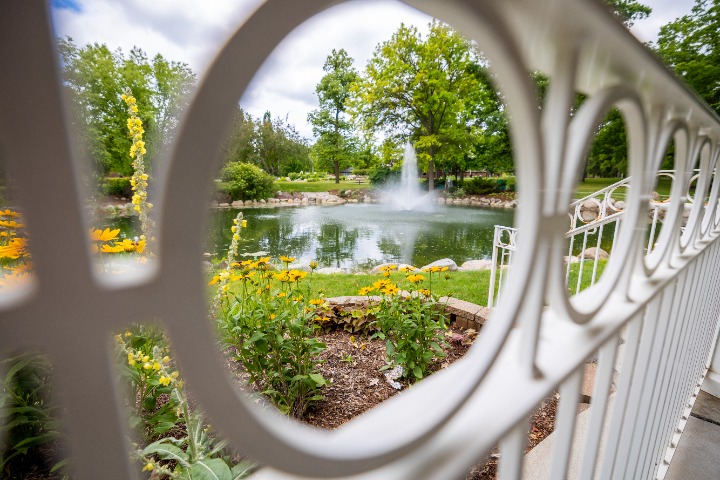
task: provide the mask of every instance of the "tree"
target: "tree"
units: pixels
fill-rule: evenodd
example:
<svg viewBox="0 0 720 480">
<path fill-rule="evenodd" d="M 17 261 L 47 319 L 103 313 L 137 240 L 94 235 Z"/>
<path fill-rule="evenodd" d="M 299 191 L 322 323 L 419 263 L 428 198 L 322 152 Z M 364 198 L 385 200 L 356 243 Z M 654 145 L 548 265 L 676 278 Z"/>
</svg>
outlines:
<svg viewBox="0 0 720 480">
<path fill-rule="evenodd" d="M 235 117 L 231 134 L 224 146 L 225 163 L 234 162 L 250 163 L 258 166 L 270 174 L 278 176 L 286 175 L 291 172 L 306 171 L 311 169 L 312 164 L 309 157 L 309 149 L 305 141 L 287 120 L 273 118 L 269 111 L 265 113 L 262 120 L 254 118 L 238 107 Z"/>
<path fill-rule="evenodd" d="M 434 188 L 435 169 L 454 159 L 462 158 L 472 142 L 473 128 L 467 121 L 471 102 L 479 98 L 477 92 L 486 87 L 479 80 L 476 69 L 480 61 L 470 42 L 445 25 L 433 21 L 429 26 L 429 33 L 424 40 L 416 27 L 401 25 L 390 40 L 378 46 L 368 64 L 364 74 L 353 89 L 352 110 L 355 117 L 367 131 L 379 131 L 402 142 L 412 141 L 419 161 L 427 169 L 430 189 Z"/>
<path fill-rule="evenodd" d="M 632 26 L 636 20 L 646 19 L 651 14 L 652 10 L 650 7 L 634 0 L 605 0 L 605 2 L 618 19 L 628 28 Z"/>
<path fill-rule="evenodd" d="M 313 147 L 315 157 L 320 161 L 319 168 L 325 168 L 330 167 L 335 174 L 335 183 L 339 183 L 341 166 L 346 166 L 349 162 L 355 146 L 351 135 L 352 125 L 346 117 L 346 104 L 350 96 L 351 86 L 358 80 L 358 74 L 352 66 L 353 60 L 344 49 L 337 50 L 333 49 L 324 64 L 323 69 L 326 73 L 319 82 L 316 88 L 320 108 L 308 114 L 308 121 L 313 125 L 313 133 L 319 138 Z"/>
<path fill-rule="evenodd" d="M 690 14 L 679 18 L 661 27 L 658 37 L 657 50 L 659 54 L 667 64 L 697 92 L 710 106 L 716 112 L 720 115 L 720 0 L 697 0 Z"/>
<path fill-rule="evenodd" d="M 119 96 L 127 89 L 131 90 L 139 105 L 143 106 L 140 116 L 146 131 L 146 141 L 151 147 L 145 160 L 150 164 L 161 148 L 170 140 L 188 93 L 195 81 L 195 76 L 187 65 L 168 61 L 158 54 L 151 62 L 140 48 L 133 48 L 126 56 L 121 50 L 111 51 L 103 44 L 90 44 L 80 48 L 74 45 L 70 37 L 58 40 L 65 87 L 71 92 L 72 106 L 78 120 L 82 125 L 83 140 L 100 174 L 118 173 L 124 175 L 132 174 L 132 159 L 128 156 L 131 140 L 127 135 L 126 121 L 127 117 L 126 106 Z"/>
</svg>

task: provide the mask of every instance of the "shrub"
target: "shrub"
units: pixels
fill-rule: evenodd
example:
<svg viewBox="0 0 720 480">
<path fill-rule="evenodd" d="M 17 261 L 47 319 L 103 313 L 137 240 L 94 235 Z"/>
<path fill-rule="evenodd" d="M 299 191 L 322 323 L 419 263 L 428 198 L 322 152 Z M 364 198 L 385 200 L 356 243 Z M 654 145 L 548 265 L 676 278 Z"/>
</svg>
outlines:
<svg viewBox="0 0 720 480">
<path fill-rule="evenodd" d="M 466 179 L 463 183 L 463 189 L 467 195 L 484 195 L 496 192 L 497 190 L 497 180 L 493 178 L 477 177 L 472 177 L 474 178 Z"/>
<path fill-rule="evenodd" d="M 225 191 L 229 194 L 233 201 L 238 200 L 253 200 L 266 199 L 272 196 L 275 189 L 273 177 L 269 175 L 255 165 L 238 162 L 231 162 L 224 167 L 221 172 L 221 180 L 226 183 Z"/>
<path fill-rule="evenodd" d="M 107 177 L 102 180 L 101 186 L 101 190 L 104 195 L 122 197 L 128 199 L 132 198 L 132 189 L 130 179 L 129 177 Z"/>
<path fill-rule="evenodd" d="M 370 171 L 369 175 L 368 175 L 370 183 L 373 185 L 382 185 L 391 180 L 393 180 L 398 177 L 398 172 L 393 170 L 389 167 L 384 166 L 380 166 Z"/>
<path fill-rule="evenodd" d="M 516 177 L 514 176 L 507 176 L 509 177 L 504 177 L 506 182 L 506 191 L 509 192 L 515 192 L 516 190 Z"/>
</svg>

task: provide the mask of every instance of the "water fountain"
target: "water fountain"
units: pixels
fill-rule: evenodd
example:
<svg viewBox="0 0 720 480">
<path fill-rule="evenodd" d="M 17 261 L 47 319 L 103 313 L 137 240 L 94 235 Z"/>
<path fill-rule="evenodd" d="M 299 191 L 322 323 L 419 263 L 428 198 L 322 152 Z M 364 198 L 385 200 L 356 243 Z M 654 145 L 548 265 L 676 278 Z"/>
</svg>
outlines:
<svg viewBox="0 0 720 480">
<path fill-rule="evenodd" d="M 435 200 L 434 192 L 423 192 L 420 187 L 418 180 L 418 173 L 417 160 L 415 152 L 411 145 L 407 144 L 404 151 L 400 182 L 389 189 L 385 193 L 386 203 L 390 205 L 394 210 L 403 211 L 416 211 L 427 212 L 434 210 Z"/>
</svg>

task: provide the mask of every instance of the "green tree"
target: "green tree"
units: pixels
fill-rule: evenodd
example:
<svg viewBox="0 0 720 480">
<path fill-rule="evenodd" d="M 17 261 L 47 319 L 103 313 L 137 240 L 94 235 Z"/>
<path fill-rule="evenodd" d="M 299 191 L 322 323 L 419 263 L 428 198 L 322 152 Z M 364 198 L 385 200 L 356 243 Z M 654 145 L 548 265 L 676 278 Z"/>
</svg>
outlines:
<svg viewBox="0 0 720 480">
<path fill-rule="evenodd" d="M 479 80 L 477 66 L 480 60 L 470 42 L 449 27 L 437 22 L 429 24 L 428 38 L 423 38 L 416 27 L 401 25 L 390 40 L 378 46 L 368 64 L 365 72 L 354 88 L 355 95 L 352 101 L 353 113 L 365 129 L 373 132 L 378 131 L 402 141 L 412 141 L 420 163 L 427 169 L 430 189 L 434 188 L 435 170 L 453 159 L 462 158 L 472 141 L 473 129 L 467 123 L 470 103 L 478 98 L 477 91 L 485 87 Z"/>
<path fill-rule="evenodd" d="M 353 60 L 344 49 L 337 50 L 333 49 L 324 64 L 323 69 L 326 73 L 316 87 L 316 92 L 319 102 L 319 109 L 312 111 L 308 116 L 308 121 L 313 125 L 313 133 L 319 138 L 313 147 L 314 155 L 319 161 L 319 168 L 332 170 L 335 176 L 335 183 L 339 183 L 341 167 L 348 166 L 355 148 L 352 136 L 352 125 L 346 117 L 346 104 L 351 94 L 350 87 L 358 80 L 358 74 L 352 66 Z"/>
<path fill-rule="evenodd" d="M 679 18 L 661 27 L 658 37 L 657 50 L 659 54 L 667 64 L 697 92 L 710 106 L 716 112 L 720 115 L 720 0 L 697 0 L 690 14 Z"/>
<path fill-rule="evenodd" d="M 262 120 L 258 119 L 238 108 L 234 121 L 232 131 L 224 147 L 225 162 L 240 162 L 254 164 L 272 175 L 283 176 L 291 172 L 308 171 L 313 167 L 309 155 L 309 148 L 306 142 L 288 121 L 272 117 L 270 112 L 266 112 Z"/>
<path fill-rule="evenodd" d="M 627 28 L 631 27 L 635 21 L 647 18 L 651 14 L 652 10 L 650 7 L 634 0 L 605 0 L 605 2 L 610 9 Z"/>
<path fill-rule="evenodd" d="M 105 44 L 90 44 L 80 48 L 69 37 L 58 40 L 64 83 L 70 94 L 73 110 L 82 126 L 81 130 L 84 143 L 100 174 L 118 173 L 124 175 L 132 175 L 132 159 L 128 156 L 131 140 L 127 135 L 126 121 L 127 117 L 126 106 L 119 96 L 129 87 L 138 103 L 143 106 L 140 115 L 146 131 L 145 138 L 150 147 L 146 160 L 150 165 L 162 146 L 169 141 L 176 125 L 187 94 L 194 84 L 195 76 L 187 65 L 168 61 L 158 54 L 151 62 L 140 48 L 134 48 L 126 55 L 119 49 L 111 52 Z"/>
<path fill-rule="evenodd" d="M 291 172 L 304 171 L 310 170 L 312 165 L 309 156 L 309 148 L 306 142 L 288 121 L 277 118 L 273 119 L 270 112 L 266 112 L 262 120 L 256 123 L 255 152 L 257 160 L 255 163 L 269 173 L 278 176 L 286 175 Z"/>
</svg>

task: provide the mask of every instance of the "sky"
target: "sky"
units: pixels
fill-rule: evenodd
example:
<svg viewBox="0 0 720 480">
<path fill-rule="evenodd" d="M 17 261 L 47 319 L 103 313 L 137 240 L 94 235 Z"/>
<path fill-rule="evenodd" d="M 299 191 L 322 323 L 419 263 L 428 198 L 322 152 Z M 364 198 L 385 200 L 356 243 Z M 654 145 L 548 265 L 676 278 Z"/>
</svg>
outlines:
<svg viewBox="0 0 720 480">
<path fill-rule="evenodd" d="M 299 27 L 282 42 L 256 75 L 255 79 L 240 101 L 241 107 L 256 117 L 262 117 L 265 111 L 270 111 L 274 117 L 286 118 L 302 136 L 312 139 L 312 131 L 307 122 L 307 114 L 318 107 L 315 87 L 324 74 L 322 67 L 330 50 L 344 48 L 355 61 L 355 69 L 362 71 L 377 45 L 389 39 L 402 22 L 424 28 L 431 18 L 394 0 L 365 0 L 337 6 L 311 19 Z M 151 57 L 160 52 L 166 59 L 187 63 L 200 77 L 223 42 L 263 0 L 114 0 L 50 0 L 56 36 L 70 36 L 76 45 L 81 46 L 91 43 L 103 43 L 112 49 L 120 48 L 126 53 L 134 46 L 141 48 Z M 640 0 L 654 10 L 648 19 L 637 21 L 631 31 L 643 42 L 656 40 L 659 27 L 689 12 L 695 0 Z"/>
</svg>

